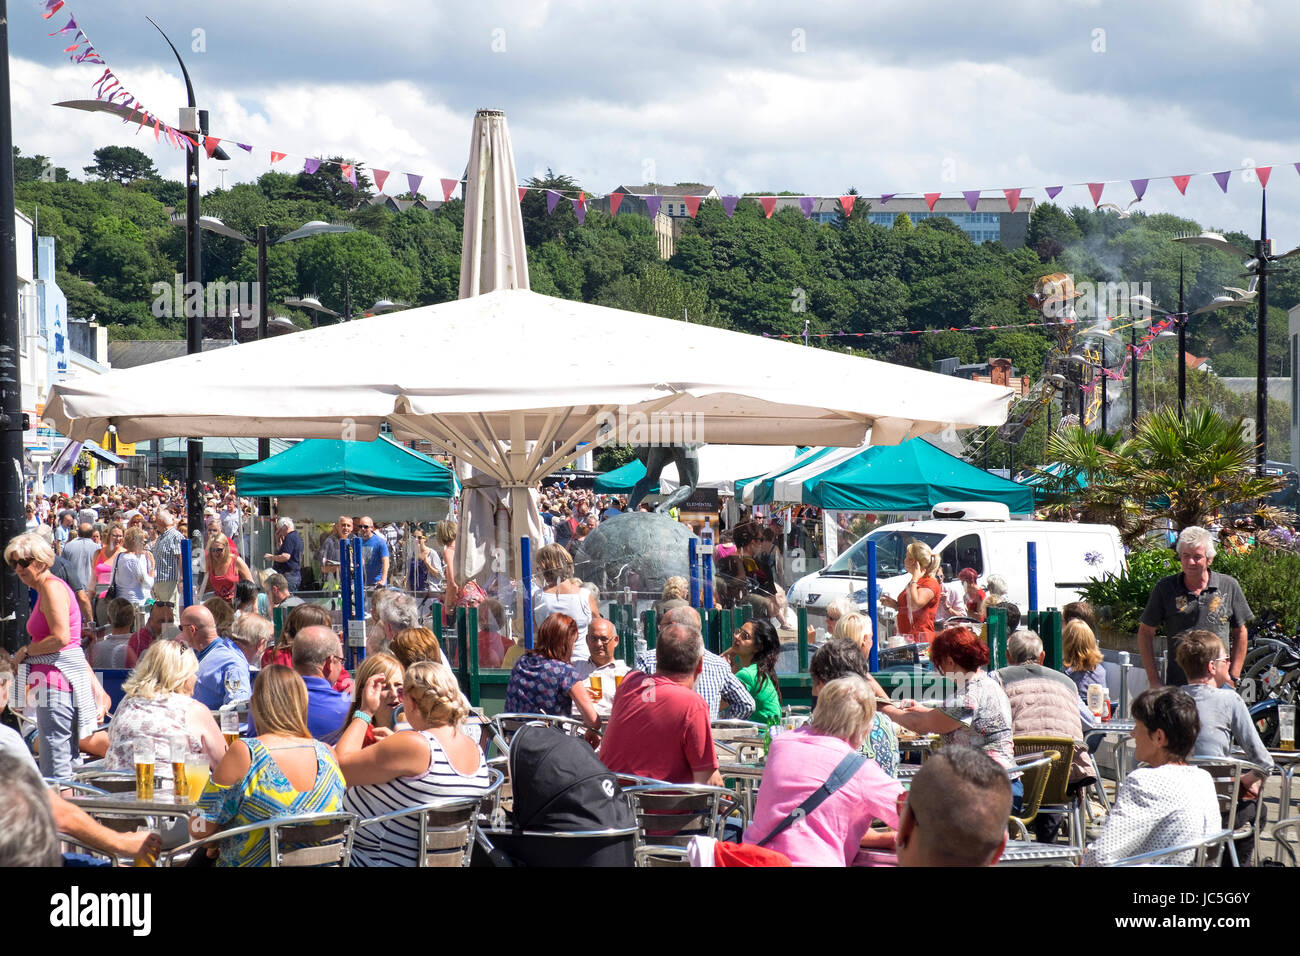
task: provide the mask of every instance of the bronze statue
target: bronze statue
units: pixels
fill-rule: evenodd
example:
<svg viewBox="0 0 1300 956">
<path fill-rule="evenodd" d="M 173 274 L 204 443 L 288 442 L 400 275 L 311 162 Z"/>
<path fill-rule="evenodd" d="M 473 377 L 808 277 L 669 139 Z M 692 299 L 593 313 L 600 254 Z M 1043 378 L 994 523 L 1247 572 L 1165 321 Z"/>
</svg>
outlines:
<svg viewBox="0 0 1300 956">
<path fill-rule="evenodd" d="M 647 446 L 633 445 L 635 454 L 645 467 L 646 474 L 635 486 L 628 499 L 627 507 L 629 511 L 633 510 L 658 482 L 663 469 L 669 462 L 676 463 L 680 486 L 655 508 L 655 512 L 664 513 L 690 499 L 699 481 L 699 462 L 695 445 Z"/>
</svg>

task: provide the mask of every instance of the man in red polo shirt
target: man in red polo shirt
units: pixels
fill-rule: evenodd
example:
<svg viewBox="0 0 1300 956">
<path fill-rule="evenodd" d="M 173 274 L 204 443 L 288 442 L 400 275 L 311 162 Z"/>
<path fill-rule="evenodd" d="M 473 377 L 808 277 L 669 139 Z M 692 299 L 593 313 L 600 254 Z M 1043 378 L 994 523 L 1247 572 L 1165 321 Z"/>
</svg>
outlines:
<svg viewBox="0 0 1300 956">
<path fill-rule="evenodd" d="M 722 784 L 712 737 L 708 705 L 692 688 L 703 667 L 703 639 L 698 629 L 677 623 L 666 628 L 659 637 L 656 649 L 657 667 L 653 676 L 634 670 L 620 685 L 600 751 L 601 761 L 612 771 L 677 783 Z"/>
</svg>

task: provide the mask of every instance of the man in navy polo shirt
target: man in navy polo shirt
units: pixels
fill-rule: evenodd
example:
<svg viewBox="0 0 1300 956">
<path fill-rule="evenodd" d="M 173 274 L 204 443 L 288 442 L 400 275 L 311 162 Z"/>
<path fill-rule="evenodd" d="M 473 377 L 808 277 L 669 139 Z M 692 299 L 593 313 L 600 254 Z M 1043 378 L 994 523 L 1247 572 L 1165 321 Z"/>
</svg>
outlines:
<svg viewBox="0 0 1300 956">
<path fill-rule="evenodd" d="M 339 637 L 332 629 L 324 626 L 313 626 L 302 629 L 295 637 L 293 644 L 293 668 L 302 678 L 306 686 L 308 699 L 307 728 L 313 737 L 331 745 L 339 740 L 351 701 L 350 694 L 334 691 L 333 686 L 343 668 L 342 649 Z M 251 711 L 248 722 L 248 737 L 257 735 Z"/>
</svg>

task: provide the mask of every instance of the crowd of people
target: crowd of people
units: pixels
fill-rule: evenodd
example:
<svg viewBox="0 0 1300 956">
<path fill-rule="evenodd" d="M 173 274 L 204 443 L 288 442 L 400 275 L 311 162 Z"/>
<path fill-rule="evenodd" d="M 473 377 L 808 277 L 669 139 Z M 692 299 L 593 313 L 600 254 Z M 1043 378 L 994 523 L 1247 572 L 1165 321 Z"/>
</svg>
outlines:
<svg viewBox="0 0 1300 956">
<path fill-rule="evenodd" d="M 32 503 L 30 529 L 8 543 L 3 557 L 34 596 L 26 646 L 0 658 L 0 788 L 13 793 L 35 760 L 42 776 L 67 780 L 88 755 L 110 769 L 130 769 L 141 745 L 160 753 L 178 736 L 212 774 L 188 834 L 197 839 L 278 815 L 346 809 L 366 818 L 442 796 L 481 795 L 490 785 L 482 736 L 428 613 L 431 595 L 452 610 L 467 597 L 479 606 L 478 663 L 508 669 L 506 711 L 571 718 L 605 767 L 613 773 L 680 784 L 724 784 L 712 724 L 728 717 L 768 727 L 771 741 L 750 826 L 739 838 L 802 865 L 851 865 L 865 854 L 890 853 L 902 865 L 988 865 L 1006 846 L 1008 817 L 1021 809 L 1025 790 L 1012 742 L 1023 735 L 1068 738 L 1076 744 L 1068 781 L 1073 794 L 1097 783 L 1084 734 L 1099 722 L 1088 702 L 1090 688 L 1108 684 L 1089 606 L 1067 605 L 1062 636 L 1064 671 L 1048 669 L 1039 635 L 1022 627 L 1005 579 L 964 569 L 945 583 L 937 556 L 919 541 L 907 548 L 905 589 L 881 602 L 896 609 L 899 632 L 925 645 L 944 692 L 924 700 L 893 700 L 869 672 L 873 626 L 855 602 L 843 598 L 826 608 L 827 633 L 810 660 L 813 706 L 805 726 L 789 730 L 778 672 L 782 630 L 790 627 L 781 554 L 788 540 L 776 524 L 750 519 L 717 535 L 717 607 L 752 607 L 721 655 L 708 651 L 683 578 L 669 578 L 655 604 L 657 633 L 629 667 L 594 587 L 576 577 L 574 555 L 597 525 L 625 513 L 622 501 L 568 489 L 545 490 L 540 500 L 547 541 L 534 553 L 533 647 L 512 641 L 504 602 L 456 579 L 456 524 L 381 526 L 367 516 L 341 516 L 322 541 L 309 545 L 288 517 L 277 519 L 269 552 L 248 555 L 248 505 L 229 492 L 210 491 L 196 603 L 177 613 L 182 503 L 173 489 L 109 490 Z M 1209 774 L 1188 762 L 1191 756 L 1225 757 L 1239 747 L 1260 770 L 1243 780 L 1234 819 L 1252 821 L 1272 761 L 1240 699 L 1227 687 L 1238 674 L 1251 613 L 1235 580 L 1209 570 L 1215 543 L 1203 529 L 1190 528 L 1176 542 L 1183 570 L 1154 589 L 1139 634 L 1150 687 L 1132 703 L 1139 768 L 1126 777 L 1085 863 L 1101 863 L 1206 837 L 1224 822 Z M 360 536 L 370 613 L 365 659 L 352 675 L 330 610 L 298 597 L 306 575 L 327 590 L 337 583 L 341 541 Z M 113 835 L 52 791 L 42 808 L 15 798 L 8 813 L 45 814 L 64 831 L 118 856 L 157 852 L 157 838 Z M 410 821 L 393 821 L 356 837 L 355 865 L 412 865 L 420 851 Z M 262 865 L 270 851 L 264 835 L 250 834 L 194 854 L 190 865 Z M 900 736 L 936 735 L 940 748 L 904 787 Z M 991 670 L 985 621 L 992 606 L 1006 611 L 1008 667 Z M 93 671 L 129 668 L 121 702 L 104 728 L 110 702 Z M 232 708 L 247 712 L 245 737 L 228 744 L 213 714 Z M 1171 667 L 1158 673 L 1149 638 L 1162 625 L 1171 636 Z M 1055 842 L 1062 819 L 1041 813 L 1033 825 L 1037 840 Z M 1252 837 L 1235 846 L 1238 861 L 1251 859 Z"/>
</svg>

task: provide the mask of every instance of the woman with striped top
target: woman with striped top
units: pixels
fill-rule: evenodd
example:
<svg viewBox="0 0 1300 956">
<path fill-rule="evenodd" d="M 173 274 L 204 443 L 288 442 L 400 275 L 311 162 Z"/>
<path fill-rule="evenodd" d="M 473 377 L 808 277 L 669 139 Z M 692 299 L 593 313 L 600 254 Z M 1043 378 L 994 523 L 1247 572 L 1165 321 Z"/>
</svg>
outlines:
<svg viewBox="0 0 1300 956">
<path fill-rule="evenodd" d="M 417 806 L 438 798 L 479 797 L 487 791 L 490 778 L 479 746 L 458 729 L 468 712 L 454 675 L 445 664 L 421 661 L 406 668 L 402 686 L 406 718 L 413 730 L 394 733 L 364 748 L 365 731 L 382 703 L 386 676 L 375 673 L 361 690 L 361 703 L 336 746 L 336 754 L 348 786 L 343 806 L 363 819 Z M 419 858 L 419 822 L 409 817 L 357 830 L 352 857 L 353 866 L 416 866 Z"/>
</svg>

